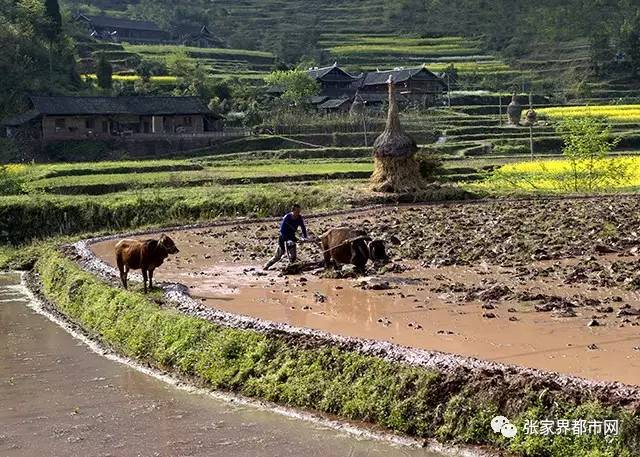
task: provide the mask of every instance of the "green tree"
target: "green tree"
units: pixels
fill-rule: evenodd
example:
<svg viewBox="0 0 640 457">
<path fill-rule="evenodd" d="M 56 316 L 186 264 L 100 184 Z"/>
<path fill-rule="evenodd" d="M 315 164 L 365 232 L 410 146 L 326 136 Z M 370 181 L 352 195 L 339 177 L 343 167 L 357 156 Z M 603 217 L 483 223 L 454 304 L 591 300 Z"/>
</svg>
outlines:
<svg viewBox="0 0 640 457">
<path fill-rule="evenodd" d="M 50 22 L 46 14 L 45 2 L 41 0 L 0 0 L 0 89 L 0 119 L 27 110 L 29 105 L 27 93 L 63 93 L 76 91 L 82 84 L 75 70 L 74 43 L 63 31 L 51 42 L 47 27 Z"/>
<path fill-rule="evenodd" d="M 582 191 L 591 191 L 608 187 L 614 184 L 628 180 L 630 172 L 629 162 L 609 160 L 608 156 L 618 143 L 620 138 L 611 139 L 611 126 L 603 119 L 588 116 L 581 118 L 569 118 L 562 121 L 556 129 L 564 141 L 563 155 L 569 163 L 570 173 L 565 178 L 566 183 L 564 187 L 575 192 Z"/>
<path fill-rule="evenodd" d="M 45 18 L 46 22 L 45 32 L 50 41 L 56 40 L 59 36 L 62 30 L 62 17 L 60 12 L 60 8 L 57 0 L 45 0 Z"/>
<path fill-rule="evenodd" d="M 103 89 L 112 89 L 112 81 L 113 69 L 111 64 L 104 54 L 100 54 L 96 67 L 96 74 L 98 86 Z"/>
<path fill-rule="evenodd" d="M 189 57 L 185 49 L 179 47 L 175 52 L 169 55 L 166 59 L 166 64 L 169 74 L 180 77 L 188 77 L 193 75 L 198 69 L 191 59 Z"/>
<path fill-rule="evenodd" d="M 601 76 L 603 72 L 614 60 L 614 53 L 610 43 L 610 38 L 609 34 L 597 29 L 592 35 L 590 39 L 590 57 L 592 66 L 596 75 L 597 76 Z"/>
<path fill-rule="evenodd" d="M 283 99 L 291 102 L 297 106 L 301 105 L 309 98 L 317 94 L 320 88 L 319 83 L 305 71 L 294 69 L 295 70 L 274 71 L 264 79 L 269 85 L 281 88 L 283 92 L 282 97 Z"/>
<path fill-rule="evenodd" d="M 621 45 L 623 50 L 629 59 L 632 72 L 636 76 L 640 74 L 640 8 L 635 13 L 625 20 L 621 27 Z"/>
<path fill-rule="evenodd" d="M 14 195 L 26 193 L 26 187 L 27 179 L 26 172 L 27 168 L 23 165 L 0 165 L 0 195 Z"/>
</svg>

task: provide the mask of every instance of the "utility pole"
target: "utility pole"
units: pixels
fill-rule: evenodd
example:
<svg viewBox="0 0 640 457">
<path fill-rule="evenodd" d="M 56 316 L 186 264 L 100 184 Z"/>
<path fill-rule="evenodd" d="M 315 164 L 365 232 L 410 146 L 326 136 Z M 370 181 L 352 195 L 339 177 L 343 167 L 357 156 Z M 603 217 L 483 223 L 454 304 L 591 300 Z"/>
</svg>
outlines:
<svg viewBox="0 0 640 457">
<path fill-rule="evenodd" d="M 450 87 L 450 75 L 449 73 L 445 73 L 447 74 L 447 92 L 448 104 L 448 108 L 451 108 L 451 104 Z"/>
<path fill-rule="evenodd" d="M 368 147 L 367 129 L 366 124 L 366 109 L 364 100 L 360 94 L 356 92 L 356 94 L 354 98 L 354 102 L 358 100 L 360 101 L 361 105 L 361 109 L 362 123 L 364 138 L 365 147 Z"/>
<path fill-rule="evenodd" d="M 500 92 L 499 94 L 499 126 L 501 129 L 502 125 L 502 96 Z"/>
<path fill-rule="evenodd" d="M 533 135 L 532 130 L 533 132 L 533 122 L 529 121 L 529 129 L 530 149 L 531 161 L 535 160 L 534 159 Z M 533 108 L 532 107 L 532 94 L 533 93 L 529 92 L 529 108 L 530 112 Z"/>
<path fill-rule="evenodd" d="M 363 102 L 362 117 L 362 122 L 363 126 L 364 138 L 365 147 L 368 147 L 367 131 L 366 122 L 366 116 L 364 104 Z"/>
</svg>

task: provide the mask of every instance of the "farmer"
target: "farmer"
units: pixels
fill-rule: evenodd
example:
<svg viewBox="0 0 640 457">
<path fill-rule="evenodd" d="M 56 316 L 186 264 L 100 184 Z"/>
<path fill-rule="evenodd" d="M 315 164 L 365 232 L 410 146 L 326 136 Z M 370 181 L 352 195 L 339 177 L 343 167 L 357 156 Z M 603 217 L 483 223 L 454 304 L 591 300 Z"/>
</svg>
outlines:
<svg viewBox="0 0 640 457">
<path fill-rule="evenodd" d="M 301 208 L 299 204 L 294 204 L 291 211 L 284 216 L 280 226 L 278 243 L 276 253 L 267 263 L 264 268 L 266 270 L 280 260 L 286 252 L 291 263 L 296 262 L 296 233 L 299 226 L 301 229 L 303 242 L 308 238 L 306 229 L 303 218 L 300 212 Z"/>
</svg>

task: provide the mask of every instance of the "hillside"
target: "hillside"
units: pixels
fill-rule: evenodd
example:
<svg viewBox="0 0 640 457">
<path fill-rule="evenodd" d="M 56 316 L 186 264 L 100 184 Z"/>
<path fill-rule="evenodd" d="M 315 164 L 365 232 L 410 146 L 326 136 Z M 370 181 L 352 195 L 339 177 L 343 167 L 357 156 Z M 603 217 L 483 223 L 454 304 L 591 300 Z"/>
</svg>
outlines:
<svg viewBox="0 0 640 457">
<path fill-rule="evenodd" d="M 166 0 L 140 0 L 127 6 L 113 0 L 96 0 L 93 6 L 111 13 L 152 20 L 164 25 L 188 22 L 195 24 L 203 21 L 233 48 L 262 50 L 273 53 L 278 62 L 290 64 L 311 59 L 320 65 L 337 62 L 356 71 L 427 63 L 434 71 L 443 71 L 453 64 L 457 74 L 462 76 L 463 89 L 507 89 L 511 86 L 530 86 L 550 93 L 569 89 L 583 96 L 593 96 L 587 84 L 628 77 L 640 68 L 640 57 L 635 49 L 640 46 L 640 8 L 628 0 L 604 0 L 586 8 L 581 0 L 570 0 L 562 3 L 546 0 L 534 4 L 520 0 L 464 0 L 456 2 L 443 2 L 436 0 L 329 0 L 322 2 L 307 0 L 220 0 L 213 4 L 200 0 L 176 8 Z M 601 85 L 595 89 L 595 98 L 609 90 L 629 91 L 638 87 L 626 83 L 616 89 Z M 623 62 L 614 62 L 614 55 L 626 55 Z"/>
</svg>

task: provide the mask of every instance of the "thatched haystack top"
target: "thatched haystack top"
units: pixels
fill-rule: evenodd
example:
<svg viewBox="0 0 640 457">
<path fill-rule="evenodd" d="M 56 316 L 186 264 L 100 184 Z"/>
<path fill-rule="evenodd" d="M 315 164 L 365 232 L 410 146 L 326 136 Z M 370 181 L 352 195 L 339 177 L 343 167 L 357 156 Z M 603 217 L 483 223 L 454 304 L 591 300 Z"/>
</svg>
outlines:
<svg viewBox="0 0 640 457">
<path fill-rule="evenodd" d="M 373 147 L 373 153 L 375 157 L 408 157 L 413 155 L 418 149 L 415 140 L 405 133 L 400 123 L 396 98 L 395 87 L 393 79 L 390 75 L 388 80 L 389 92 L 389 100 L 388 115 L 385 129 L 382 133 L 375 141 Z"/>
</svg>

